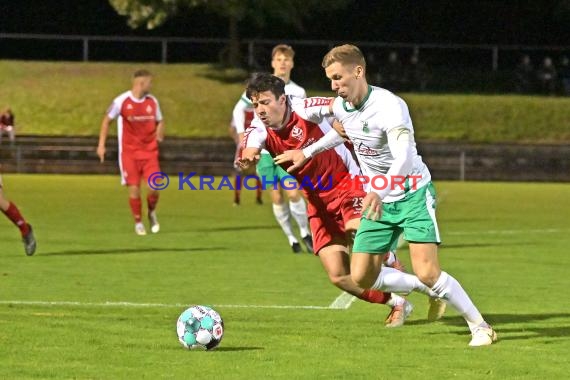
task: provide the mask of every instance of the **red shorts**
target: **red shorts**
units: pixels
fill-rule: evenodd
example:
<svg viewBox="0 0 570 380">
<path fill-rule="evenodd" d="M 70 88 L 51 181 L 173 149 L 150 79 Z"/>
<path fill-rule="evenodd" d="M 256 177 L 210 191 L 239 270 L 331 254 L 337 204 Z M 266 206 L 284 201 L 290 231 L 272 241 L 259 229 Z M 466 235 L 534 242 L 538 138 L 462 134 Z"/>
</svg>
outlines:
<svg viewBox="0 0 570 380">
<path fill-rule="evenodd" d="M 120 158 L 121 184 L 129 186 L 140 186 L 141 179 L 147 182 L 150 175 L 153 173 L 161 171 L 159 163 L 158 157 L 146 159 L 136 159 L 129 155 L 121 154 Z"/>
<path fill-rule="evenodd" d="M 345 224 L 350 220 L 361 217 L 362 205 L 362 201 L 366 194 L 363 190 L 358 189 L 344 190 L 337 190 L 333 189 L 329 191 L 316 194 L 312 194 L 308 197 L 309 201 L 307 212 L 308 217 L 313 240 L 314 250 L 316 254 L 334 239 L 344 244 L 348 243 L 345 231 Z"/>
</svg>

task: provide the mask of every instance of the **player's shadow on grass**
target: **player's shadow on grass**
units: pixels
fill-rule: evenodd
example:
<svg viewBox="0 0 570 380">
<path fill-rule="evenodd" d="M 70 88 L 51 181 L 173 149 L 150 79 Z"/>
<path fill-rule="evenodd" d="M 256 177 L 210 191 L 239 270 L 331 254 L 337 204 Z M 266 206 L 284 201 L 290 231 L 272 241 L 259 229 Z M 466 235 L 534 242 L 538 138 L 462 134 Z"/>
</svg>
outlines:
<svg viewBox="0 0 570 380">
<path fill-rule="evenodd" d="M 49 252 L 42 252 L 37 255 L 40 256 L 56 256 L 79 255 L 98 255 L 113 254 L 122 255 L 127 254 L 150 253 L 173 252 L 195 252 L 216 251 L 227 250 L 227 247 L 204 247 L 182 248 L 146 247 L 148 248 L 114 248 L 110 249 L 68 250 Z"/>
<path fill-rule="evenodd" d="M 499 335 L 499 340 L 521 340 L 541 338 L 547 337 L 552 338 L 566 338 L 570 337 L 570 313 L 551 313 L 549 314 L 485 314 L 485 318 L 496 330 Z M 438 322 L 447 325 L 459 326 L 463 328 L 454 332 L 459 335 L 466 334 L 466 324 L 463 318 L 458 316 L 452 317 L 444 317 Z M 566 319 L 566 321 L 560 322 L 560 326 L 540 326 L 540 322 L 549 320 L 551 319 Z M 406 325 L 422 325 L 430 323 L 425 320 L 418 320 L 414 321 L 406 322 Z M 518 324 L 523 326 L 509 326 L 509 324 Z"/>
<path fill-rule="evenodd" d="M 558 318 L 567 318 L 570 323 L 570 313 L 555 313 L 533 314 L 492 314 L 484 313 L 485 319 L 492 325 L 505 325 L 511 323 L 522 323 L 542 321 Z M 465 320 L 459 316 L 445 316 L 436 323 L 442 323 L 447 325 L 462 326 L 466 326 Z M 406 325 L 418 325 L 431 324 L 425 319 L 409 321 L 406 321 Z"/>
<path fill-rule="evenodd" d="M 264 350 L 264 348 L 262 347 L 232 347 L 222 346 L 224 347 L 219 347 L 214 350 L 214 352 L 225 351 L 225 352 L 242 351 L 262 350 Z"/>
<path fill-rule="evenodd" d="M 473 243 L 465 242 L 467 243 L 449 244 L 442 244 L 438 250 L 454 249 L 475 248 L 483 248 L 499 246 L 525 246 L 537 245 L 530 242 L 520 242 L 520 241 L 516 243 L 510 242 L 505 242 L 483 243 Z"/>
</svg>

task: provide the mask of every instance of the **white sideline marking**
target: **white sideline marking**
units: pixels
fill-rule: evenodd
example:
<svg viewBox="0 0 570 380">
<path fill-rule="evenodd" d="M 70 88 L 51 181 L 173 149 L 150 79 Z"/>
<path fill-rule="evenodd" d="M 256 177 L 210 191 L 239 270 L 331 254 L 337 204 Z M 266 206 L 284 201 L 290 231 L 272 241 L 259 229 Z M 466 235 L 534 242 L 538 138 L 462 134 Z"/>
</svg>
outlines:
<svg viewBox="0 0 570 380">
<path fill-rule="evenodd" d="M 348 309 L 351 305 L 356 299 L 357 298 L 348 293 L 344 292 L 343 292 L 329 305 L 328 309 Z"/>
<path fill-rule="evenodd" d="M 188 307 L 192 304 L 185 304 L 145 303 L 123 302 L 87 302 L 65 301 L 33 301 L 11 300 L 0 300 L 0 305 L 7 305 L 11 304 L 16 305 L 45 306 L 69 306 L 92 307 L 120 307 L 143 308 L 161 308 Z M 218 304 L 212 306 L 222 308 L 246 308 L 269 309 L 314 309 L 318 310 L 325 309 L 331 309 L 331 307 L 323 306 L 301 305 L 228 305 Z"/>
</svg>

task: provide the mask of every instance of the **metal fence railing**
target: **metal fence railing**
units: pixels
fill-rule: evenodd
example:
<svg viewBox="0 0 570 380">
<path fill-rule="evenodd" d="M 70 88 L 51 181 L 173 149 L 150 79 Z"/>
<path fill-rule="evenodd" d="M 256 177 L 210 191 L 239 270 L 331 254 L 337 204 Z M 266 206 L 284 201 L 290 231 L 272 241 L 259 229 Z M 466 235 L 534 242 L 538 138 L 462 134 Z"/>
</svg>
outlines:
<svg viewBox="0 0 570 380">
<path fill-rule="evenodd" d="M 89 61 L 118 61 L 171 63 L 192 62 L 221 62 L 226 55 L 229 38 L 153 37 L 78 35 L 0 33 L 0 58 L 6 59 Z M 371 63 L 374 56 L 380 65 L 385 62 L 389 52 L 397 52 L 405 65 L 411 55 L 416 55 L 433 70 L 431 85 L 432 89 L 472 88 L 476 90 L 495 89 L 509 89 L 512 73 L 523 54 L 529 55 L 536 66 L 547 56 L 552 57 L 556 65 L 563 56 L 570 56 L 570 46 L 545 46 L 478 44 L 393 43 L 365 41 L 349 41 L 361 47 Z M 296 78 L 302 78 L 305 85 L 310 85 L 312 77 L 322 76 L 320 61 L 328 49 L 345 41 L 321 40 L 299 40 L 245 39 L 240 41 L 243 68 L 249 70 L 268 69 L 271 48 L 278 43 L 287 43 L 293 46 L 297 52 L 295 74 Z"/>
</svg>

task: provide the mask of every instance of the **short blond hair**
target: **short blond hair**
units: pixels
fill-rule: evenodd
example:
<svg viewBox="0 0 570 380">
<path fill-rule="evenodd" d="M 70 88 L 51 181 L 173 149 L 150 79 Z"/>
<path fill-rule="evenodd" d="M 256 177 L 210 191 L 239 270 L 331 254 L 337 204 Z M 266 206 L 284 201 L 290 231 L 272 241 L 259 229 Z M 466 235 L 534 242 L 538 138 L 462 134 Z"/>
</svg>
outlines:
<svg viewBox="0 0 570 380">
<path fill-rule="evenodd" d="M 324 57 L 322 63 L 322 67 L 325 68 L 336 62 L 338 62 L 344 65 L 349 64 L 359 65 L 366 69 L 366 62 L 364 56 L 361 51 L 357 46 L 348 44 L 337 46 L 330 50 Z"/>
<path fill-rule="evenodd" d="M 138 69 L 140 70 L 136 70 L 132 75 L 132 78 L 135 79 L 141 77 L 152 77 L 152 73 L 149 71 L 145 69 Z"/>
<path fill-rule="evenodd" d="M 272 50 L 272 54 L 271 55 L 272 59 L 278 54 L 282 54 L 292 59 L 293 59 L 295 55 L 295 51 L 293 49 L 290 45 L 282 44 L 280 44 L 275 46 Z"/>
</svg>

